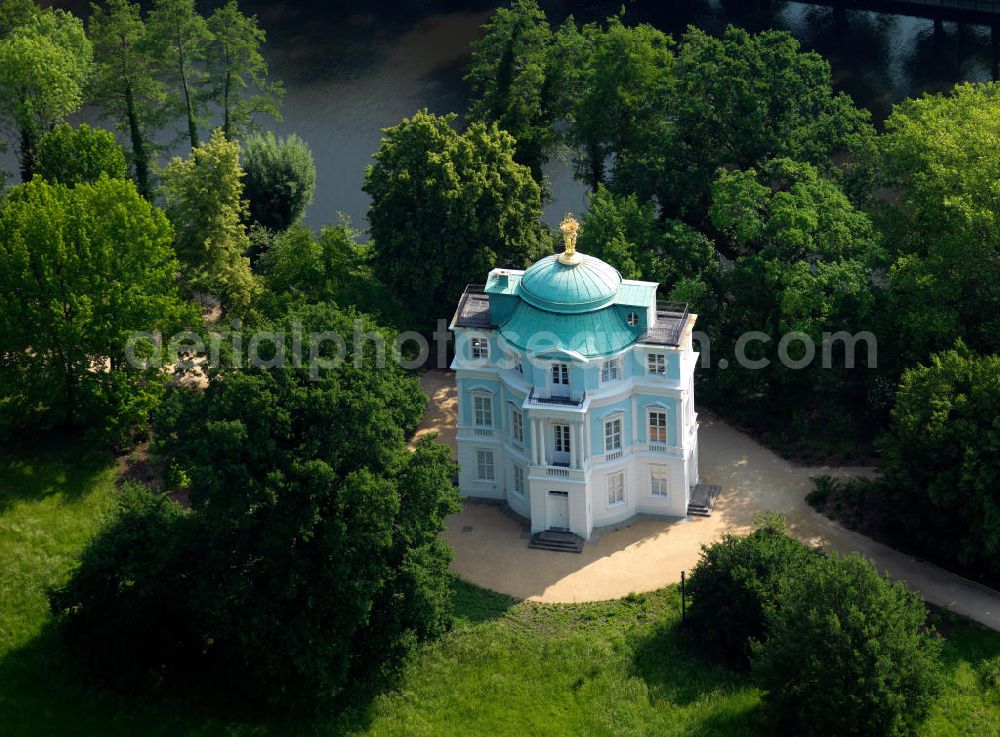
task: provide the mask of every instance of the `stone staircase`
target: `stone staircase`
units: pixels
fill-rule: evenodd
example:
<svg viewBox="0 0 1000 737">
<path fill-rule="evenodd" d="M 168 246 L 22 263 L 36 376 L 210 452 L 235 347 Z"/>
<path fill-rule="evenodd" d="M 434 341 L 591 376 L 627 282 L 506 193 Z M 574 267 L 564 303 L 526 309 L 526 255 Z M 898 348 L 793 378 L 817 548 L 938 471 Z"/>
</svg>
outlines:
<svg viewBox="0 0 1000 737">
<path fill-rule="evenodd" d="M 546 530 L 532 535 L 529 544 L 529 548 L 549 550 L 554 551 L 579 553 L 583 551 L 584 539 L 570 532 L 552 530 Z"/>
<path fill-rule="evenodd" d="M 693 489 L 689 503 L 688 510 L 688 515 L 707 517 L 712 515 L 711 514 L 715 499 L 720 490 L 720 486 L 699 483 Z"/>
</svg>

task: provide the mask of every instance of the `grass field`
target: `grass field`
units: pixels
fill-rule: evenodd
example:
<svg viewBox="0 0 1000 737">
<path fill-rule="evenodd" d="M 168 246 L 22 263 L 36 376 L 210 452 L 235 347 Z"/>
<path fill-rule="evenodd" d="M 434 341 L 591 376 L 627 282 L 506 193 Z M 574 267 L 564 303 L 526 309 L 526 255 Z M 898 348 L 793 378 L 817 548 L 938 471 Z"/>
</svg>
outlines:
<svg viewBox="0 0 1000 737">
<path fill-rule="evenodd" d="M 60 450 L 42 449 L 0 457 L 0 735 L 293 735 L 297 734 L 448 735 L 765 735 L 758 691 L 747 678 L 706 663 L 684 642 L 679 625 L 679 598 L 674 588 L 613 602 L 578 605 L 523 604 L 461 583 L 455 584 L 458 620 L 453 631 L 413 659 L 398 689 L 341 714 L 241 720 L 206 710 L 196 695 L 143 699 L 115 696 L 90 685 L 60 658 L 59 640 L 48 613 L 44 589 L 66 575 L 83 544 L 99 527 L 114 495 L 114 463 L 63 441 Z M 950 628 L 944 658 L 951 677 L 922 735 L 996 737 L 1000 717 L 1000 634 L 961 624 Z"/>
</svg>

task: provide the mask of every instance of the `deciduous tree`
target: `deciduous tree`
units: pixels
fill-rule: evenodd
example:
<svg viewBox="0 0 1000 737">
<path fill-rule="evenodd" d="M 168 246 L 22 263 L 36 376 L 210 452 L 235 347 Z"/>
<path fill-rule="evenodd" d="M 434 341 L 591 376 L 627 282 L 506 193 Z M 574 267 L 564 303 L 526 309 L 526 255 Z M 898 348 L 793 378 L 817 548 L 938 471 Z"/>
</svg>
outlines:
<svg viewBox="0 0 1000 737">
<path fill-rule="evenodd" d="M 315 190 L 316 173 L 311 152 L 307 144 L 299 136 L 292 134 L 283 139 L 278 139 L 269 131 L 266 135 L 250 134 L 243 143 L 242 165 L 246 174 L 244 184 L 250 217 L 264 227 L 279 232 L 285 230 L 298 220 L 312 201 Z"/>
<path fill-rule="evenodd" d="M 172 331 L 192 318 L 174 282 L 178 264 L 171 245 L 171 228 L 165 216 L 138 195 L 131 182 L 104 178 L 70 188 L 38 178 L 13 190 L 0 214 L 0 288 L 7 297 L 0 318 L 3 414 L 8 426 L 44 424 L 87 424 L 99 434 L 108 433 L 121 440 L 148 412 L 162 380 L 155 367 L 132 366 L 126 357 L 126 346 L 133 331 Z"/>
<path fill-rule="evenodd" d="M 539 187 L 528 168 L 515 162 L 514 138 L 496 127 L 474 122 L 463 135 L 452 129 L 453 115 L 439 117 L 422 110 L 413 117 L 385 130 L 382 144 L 366 174 L 364 189 L 372 198 L 368 215 L 373 241 L 376 274 L 407 304 L 417 327 L 432 327 L 432 319 L 450 317 L 465 285 L 496 266 L 526 266 L 547 251 L 547 240 L 540 232 L 541 197 Z"/>
<path fill-rule="evenodd" d="M 15 137 L 22 181 L 29 181 L 33 173 L 38 140 L 52 126 L 80 108 L 84 98 L 84 90 L 92 69 L 92 46 L 79 19 L 61 10 L 47 9 L 30 14 L 23 23 L 14 27 L 6 37 L 0 39 L 0 120 Z"/>
<path fill-rule="evenodd" d="M 255 15 L 247 16 L 240 11 L 236 0 L 230 0 L 226 4 L 217 8 L 207 20 L 208 29 L 212 37 L 206 52 L 208 76 L 204 97 L 219 106 L 223 115 L 222 130 L 227 138 L 239 138 L 244 129 L 252 125 L 254 115 L 265 113 L 281 121 L 280 103 L 284 93 L 283 85 L 270 78 L 267 65 L 260 51 L 266 36 Z"/>
<path fill-rule="evenodd" d="M 93 99 L 130 143 L 130 161 L 140 193 L 149 200 L 153 194 L 150 164 L 156 145 L 154 140 L 155 132 L 164 125 L 166 117 L 166 88 L 156 75 L 156 64 L 149 51 L 149 41 L 146 26 L 141 17 L 139 4 L 127 0 L 108 0 L 103 4 L 95 5 L 89 22 L 89 32 L 94 44 L 96 71 L 91 91 Z"/>
<path fill-rule="evenodd" d="M 244 220 L 246 205 L 243 199 L 242 170 L 239 164 L 239 143 L 227 140 L 217 129 L 208 141 L 192 150 L 187 160 L 175 157 L 164 172 L 162 188 L 168 218 L 174 224 L 176 249 L 183 266 L 183 275 L 189 288 L 218 295 L 226 308 L 238 315 L 248 315 L 260 290 L 246 255 L 249 243 Z"/>
<path fill-rule="evenodd" d="M 96 182 L 103 173 L 112 179 L 125 179 L 127 175 L 126 155 L 109 131 L 91 127 L 84 123 L 75 128 L 67 124 L 61 124 L 43 136 L 39 143 L 35 175 L 70 186 L 81 183 Z"/>
</svg>

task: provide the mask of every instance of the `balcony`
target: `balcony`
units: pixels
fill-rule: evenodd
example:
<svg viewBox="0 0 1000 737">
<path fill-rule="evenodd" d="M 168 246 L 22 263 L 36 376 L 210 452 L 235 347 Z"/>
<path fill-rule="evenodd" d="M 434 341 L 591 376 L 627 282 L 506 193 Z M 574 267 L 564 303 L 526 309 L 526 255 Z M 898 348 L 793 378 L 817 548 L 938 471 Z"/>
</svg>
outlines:
<svg viewBox="0 0 1000 737">
<path fill-rule="evenodd" d="M 470 284 L 466 286 L 452 320 L 453 327 L 488 329 L 497 327 L 491 323 L 489 305 L 489 296 L 485 290 L 485 285 Z"/>
<path fill-rule="evenodd" d="M 657 300 L 656 321 L 638 341 L 642 343 L 669 346 L 679 346 L 683 337 L 683 331 L 688 321 L 689 311 L 687 303 Z"/>
<path fill-rule="evenodd" d="M 537 395 L 533 387 L 528 395 L 528 403 L 531 404 L 545 406 L 558 406 L 570 408 L 579 408 L 583 406 L 586 398 L 586 394 L 582 392 L 578 400 L 568 397 L 544 397 Z"/>
</svg>

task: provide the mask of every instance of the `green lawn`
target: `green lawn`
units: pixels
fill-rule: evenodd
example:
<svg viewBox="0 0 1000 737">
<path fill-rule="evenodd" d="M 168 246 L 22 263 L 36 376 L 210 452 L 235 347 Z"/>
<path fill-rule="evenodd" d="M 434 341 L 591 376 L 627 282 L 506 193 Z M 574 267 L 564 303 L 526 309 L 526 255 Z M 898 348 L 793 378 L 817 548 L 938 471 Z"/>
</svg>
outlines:
<svg viewBox="0 0 1000 737">
<path fill-rule="evenodd" d="M 679 630 L 678 595 L 674 588 L 611 603 L 558 606 L 521 603 L 463 584 L 455 585 L 459 619 L 453 632 L 414 658 L 399 688 L 341 716 L 240 722 L 204 710 L 177 696 L 147 700 L 113 696 L 87 684 L 59 656 L 59 642 L 47 612 L 43 589 L 66 575 L 83 543 L 99 526 L 114 493 L 114 466 L 110 460 L 86 454 L 67 441 L 63 450 L 42 449 L 0 458 L 0 735 L 216 735 L 368 734 L 379 735 L 755 735 L 765 733 L 759 706 L 759 693 L 746 678 L 702 662 L 682 640 Z M 952 678 L 922 734 L 995 737 L 1000 720 L 1000 635 L 970 626 L 953 627 L 944 655 Z"/>
</svg>

